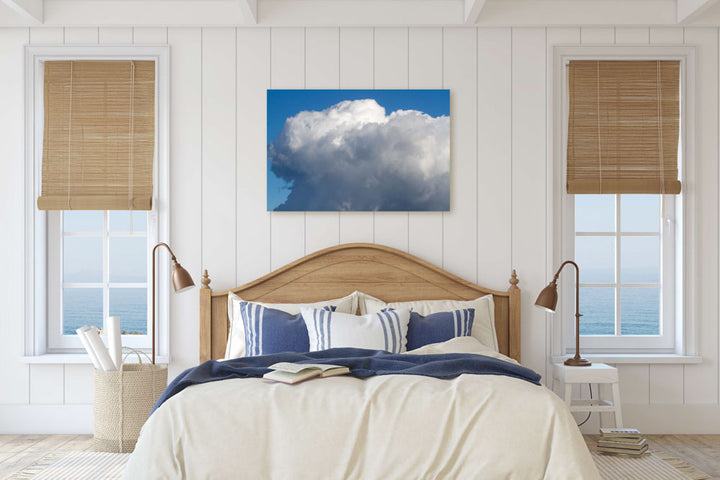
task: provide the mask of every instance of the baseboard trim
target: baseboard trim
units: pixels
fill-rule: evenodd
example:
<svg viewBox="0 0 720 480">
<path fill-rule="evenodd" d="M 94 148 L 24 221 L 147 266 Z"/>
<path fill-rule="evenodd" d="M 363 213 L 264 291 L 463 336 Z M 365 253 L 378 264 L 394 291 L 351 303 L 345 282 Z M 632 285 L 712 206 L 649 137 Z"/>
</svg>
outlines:
<svg viewBox="0 0 720 480">
<path fill-rule="evenodd" d="M 93 405 L 0 405 L 0 434 L 93 434 Z"/>
</svg>

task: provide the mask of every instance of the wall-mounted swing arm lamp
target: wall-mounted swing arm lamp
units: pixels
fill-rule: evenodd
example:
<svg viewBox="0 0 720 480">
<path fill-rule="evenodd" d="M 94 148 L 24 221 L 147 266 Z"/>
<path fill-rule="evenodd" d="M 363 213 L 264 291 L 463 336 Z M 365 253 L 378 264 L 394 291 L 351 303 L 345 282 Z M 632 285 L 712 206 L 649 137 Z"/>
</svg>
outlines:
<svg viewBox="0 0 720 480">
<path fill-rule="evenodd" d="M 156 288 L 155 284 L 156 270 L 156 250 L 161 246 L 165 247 L 171 255 L 171 259 L 173 263 L 172 272 L 172 281 L 175 294 L 190 289 L 195 285 L 189 273 L 178 263 L 176 258 L 169 246 L 165 243 L 161 242 L 154 246 L 152 253 L 152 273 L 153 277 L 152 282 L 152 364 L 155 364 L 155 345 L 156 341 L 155 337 L 156 323 L 155 315 L 156 307 Z"/>
<path fill-rule="evenodd" d="M 579 341 L 580 339 L 579 324 L 581 315 L 579 312 L 579 266 L 574 262 L 570 260 L 563 262 L 555 274 L 553 280 L 540 292 L 535 303 L 536 306 L 550 313 L 555 313 L 557 306 L 558 299 L 557 286 L 557 281 L 562 270 L 567 264 L 574 265 L 576 272 L 575 295 L 575 341 L 576 351 L 574 357 L 566 359 L 564 364 L 570 366 L 590 366 L 591 362 L 580 357 Z"/>
</svg>

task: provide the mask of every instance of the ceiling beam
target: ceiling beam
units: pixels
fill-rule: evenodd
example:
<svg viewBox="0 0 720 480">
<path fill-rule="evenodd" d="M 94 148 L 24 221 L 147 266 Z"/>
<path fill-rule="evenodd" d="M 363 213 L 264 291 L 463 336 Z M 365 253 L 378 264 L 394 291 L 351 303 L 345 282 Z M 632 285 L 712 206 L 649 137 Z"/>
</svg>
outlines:
<svg viewBox="0 0 720 480">
<path fill-rule="evenodd" d="M 465 25 L 465 1 L 431 0 L 255 0 L 257 24 L 265 26 L 298 26 L 302 27 L 323 26 L 442 26 Z M 153 26 L 162 25 L 172 27 L 207 26 L 233 26 L 254 25 L 243 8 L 252 8 L 248 0 L 50 0 L 44 3 L 42 26 Z M 474 25 L 491 27 L 524 26 L 629 25 L 677 25 L 676 0 L 486 0 Z M 38 26 L 38 20 L 25 18 L 7 5 L 29 0 L 0 0 L 0 26 Z M 701 22 L 715 26 L 720 25 L 720 0 L 718 4 L 706 11 L 693 24 Z"/>
<path fill-rule="evenodd" d="M 257 24 L 257 0 L 238 0 L 240 4 L 240 7 L 247 23 L 252 24 Z"/>
<path fill-rule="evenodd" d="M 484 6 L 485 6 L 486 0 L 464 0 L 464 24 L 475 24 Z"/>
<path fill-rule="evenodd" d="M 717 3 L 718 0 L 676 0 L 677 18 L 677 23 L 687 23 L 696 19 L 708 8 Z"/>
<path fill-rule="evenodd" d="M 43 0 L 0 0 L 4 4 L 26 20 L 34 24 L 43 24 L 43 11 L 44 9 Z"/>
</svg>

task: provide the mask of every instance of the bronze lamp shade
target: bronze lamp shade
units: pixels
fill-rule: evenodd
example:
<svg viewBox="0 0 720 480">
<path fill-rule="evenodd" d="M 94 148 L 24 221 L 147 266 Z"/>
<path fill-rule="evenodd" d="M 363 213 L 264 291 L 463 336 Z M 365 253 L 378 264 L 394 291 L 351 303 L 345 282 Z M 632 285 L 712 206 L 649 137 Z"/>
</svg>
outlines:
<svg viewBox="0 0 720 480">
<path fill-rule="evenodd" d="M 194 282 L 189 274 L 185 268 L 184 268 L 176 261 L 173 255 L 173 262 L 172 280 L 174 291 L 177 293 L 184 291 L 191 288 L 195 286 Z"/>
<path fill-rule="evenodd" d="M 539 308 L 544 310 L 549 313 L 555 313 L 558 299 L 557 286 L 556 282 L 553 281 L 545 287 L 540 293 L 537 298 L 535 305 Z"/>
<path fill-rule="evenodd" d="M 156 305 L 155 268 L 155 263 L 156 251 L 158 247 L 162 246 L 167 249 L 170 254 L 173 263 L 172 270 L 172 282 L 175 293 L 178 293 L 192 288 L 195 284 L 187 270 L 180 265 L 170 247 L 163 242 L 156 244 L 152 251 L 152 273 L 153 277 L 152 282 L 152 363 L 155 364 L 155 339 L 156 321 L 155 317 Z"/>
<path fill-rule="evenodd" d="M 565 265 L 570 264 L 574 266 L 576 270 L 576 280 L 575 291 L 576 307 L 575 320 L 576 351 L 574 357 L 566 359 L 564 364 L 570 366 L 590 366 L 591 362 L 581 357 L 579 351 L 579 322 L 581 315 L 579 312 L 579 267 L 574 261 L 564 261 L 555 274 L 553 280 L 541 291 L 536 300 L 535 306 L 549 313 L 555 313 L 558 301 L 557 282 L 560 273 Z"/>
</svg>

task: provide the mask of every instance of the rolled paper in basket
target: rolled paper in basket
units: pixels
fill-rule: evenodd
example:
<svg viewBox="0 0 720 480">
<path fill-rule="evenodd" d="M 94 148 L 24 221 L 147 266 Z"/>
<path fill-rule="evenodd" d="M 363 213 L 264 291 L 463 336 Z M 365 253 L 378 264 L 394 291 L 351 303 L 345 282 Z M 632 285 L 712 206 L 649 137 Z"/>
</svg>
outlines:
<svg viewBox="0 0 720 480">
<path fill-rule="evenodd" d="M 108 336 L 107 338 L 109 347 L 110 355 L 116 370 L 121 370 L 122 362 L 121 332 L 120 329 L 120 318 L 116 316 L 109 316 L 107 322 L 107 328 Z"/>
<path fill-rule="evenodd" d="M 98 330 L 94 327 L 87 327 L 82 333 L 86 338 L 97 357 L 103 371 L 115 371 L 116 369 L 114 364 L 102 340 L 99 335 Z"/>
<path fill-rule="evenodd" d="M 94 368 L 102 370 L 102 367 L 98 359 L 98 358 L 89 342 L 84 333 L 89 327 L 84 326 L 76 330 L 77 335 L 84 347 L 89 356 Z"/>
</svg>

